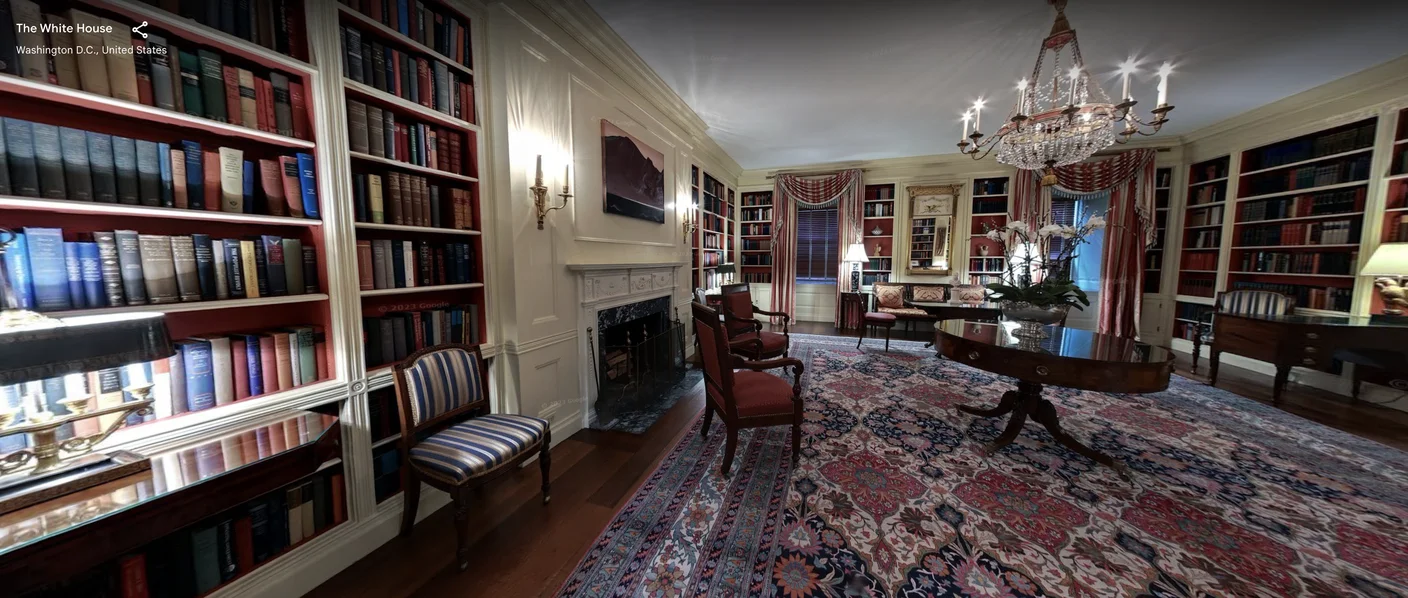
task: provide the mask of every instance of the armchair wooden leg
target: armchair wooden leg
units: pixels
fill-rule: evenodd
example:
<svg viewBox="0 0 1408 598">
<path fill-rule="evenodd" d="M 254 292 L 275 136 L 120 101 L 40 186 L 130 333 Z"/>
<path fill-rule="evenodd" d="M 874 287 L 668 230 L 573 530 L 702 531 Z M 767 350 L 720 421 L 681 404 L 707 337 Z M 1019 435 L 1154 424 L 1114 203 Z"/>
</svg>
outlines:
<svg viewBox="0 0 1408 598">
<path fill-rule="evenodd" d="M 892 327 L 888 327 L 890 328 L 886 328 L 885 346 L 884 350 L 887 354 L 889 350 L 890 334 L 891 336 Z"/>
<path fill-rule="evenodd" d="M 421 482 L 410 467 L 403 463 L 402 467 L 404 472 L 402 477 L 403 489 L 403 511 L 400 535 L 404 537 L 411 535 L 416 519 L 420 493 Z"/>
<path fill-rule="evenodd" d="M 468 567 L 469 548 L 468 544 L 469 540 L 468 518 L 469 506 L 468 488 L 458 488 L 452 493 L 454 513 L 454 521 L 457 537 L 457 549 L 456 554 L 458 569 L 463 572 Z"/>
<path fill-rule="evenodd" d="M 860 327 L 859 336 L 856 347 L 858 349 L 860 349 L 864 339 L 865 339 L 866 333 L 868 326 L 863 322 Z"/>
<path fill-rule="evenodd" d="M 543 497 L 542 500 L 543 504 L 548 504 L 551 499 L 551 483 L 550 479 L 551 459 L 550 447 L 551 447 L 550 429 L 546 429 L 540 450 L 539 460 L 542 479 L 542 483 L 541 488 Z"/>
<path fill-rule="evenodd" d="M 721 467 L 721 475 L 727 477 L 729 473 L 735 454 L 737 442 L 737 431 L 732 428 L 728 428 L 724 455 Z"/>
<path fill-rule="evenodd" d="M 707 403 L 707 397 L 706 400 L 706 404 L 704 408 L 704 414 L 701 429 L 701 437 L 707 439 L 708 432 L 714 416 L 714 412 L 712 406 Z"/>
<path fill-rule="evenodd" d="M 1196 375 L 1198 367 L 1198 362 L 1200 357 L 1201 339 L 1201 333 L 1196 333 L 1193 340 L 1194 348 L 1192 355 L 1192 373 Z"/>
</svg>

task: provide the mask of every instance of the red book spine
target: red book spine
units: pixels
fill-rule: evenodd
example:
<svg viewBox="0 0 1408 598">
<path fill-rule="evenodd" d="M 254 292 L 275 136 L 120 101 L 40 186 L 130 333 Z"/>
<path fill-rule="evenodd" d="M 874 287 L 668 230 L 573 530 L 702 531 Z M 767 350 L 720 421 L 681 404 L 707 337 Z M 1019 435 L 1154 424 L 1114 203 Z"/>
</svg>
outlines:
<svg viewBox="0 0 1408 598">
<path fill-rule="evenodd" d="M 463 168 L 462 153 L 460 135 L 456 133 L 449 134 L 449 160 L 449 171 L 458 174 L 463 174 Z"/>
<path fill-rule="evenodd" d="M 394 50 L 390 50 L 390 54 L 386 59 L 391 60 L 393 72 L 392 73 L 394 82 L 391 86 L 393 89 L 393 94 L 404 99 L 406 96 L 402 83 L 402 64 L 400 51 Z"/>
<path fill-rule="evenodd" d="M 289 82 L 290 96 L 294 134 L 297 139 L 309 140 L 311 135 L 308 111 L 303 85 L 299 83 Z"/>
<path fill-rule="evenodd" d="M 247 573 L 253 570 L 255 564 L 253 550 L 252 523 L 250 517 L 245 516 L 236 520 L 233 525 L 235 554 L 238 573 Z"/>
<path fill-rule="evenodd" d="M 414 346 L 416 350 L 425 349 L 425 339 L 421 312 L 416 311 L 411 313 L 414 332 Z"/>
<path fill-rule="evenodd" d="M 333 524 L 341 523 L 346 520 L 345 491 L 345 482 L 342 473 L 336 473 L 330 476 L 332 510 Z"/>
<path fill-rule="evenodd" d="M 434 250 L 435 268 L 435 284 L 445 284 L 447 280 L 445 265 L 445 254 L 443 248 L 438 248 Z"/>
<path fill-rule="evenodd" d="M 204 194 L 205 208 L 209 211 L 220 211 L 223 201 L 221 183 L 221 161 L 219 151 L 203 151 L 202 161 L 204 180 Z"/>
<path fill-rule="evenodd" d="M 235 401 L 250 397 L 249 378 L 246 341 L 242 339 L 231 339 L 231 359 L 235 392 Z"/>
<path fill-rule="evenodd" d="M 121 581 L 122 598 L 148 598 L 148 590 L 145 559 L 144 554 L 133 554 L 122 557 L 119 561 Z"/>
<path fill-rule="evenodd" d="M 450 138 L 455 134 L 446 131 L 436 137 L 437 147 L 436 154 L 438 159 L 437 164 L 437 168 L 447 172 L 451 170 L 450 161 Z"/>
<path fill-rule="evenodd" d="M 469 62 L 466 50 L 466 30 L 462 24 L 457 21 L 455 23 L 455 31 L 456 43 L 454 59 L 464 65 Z"/>
<path fill-rule="evenodd" d="M 239 91 L 238 72 L 236 68 L 231 66 L 223 66 L 222 70 L 225 89 L 227 121 L 232 124 L 242 125 L 242 113 L 240 107 L 241 103 Z"/>
<path fill-rule="evenodd" d="M 326 351 L 327 345 L 325 341 L 315 343 L 315 369 L 318 380 L 326 380 L 330 378 Z M 315 328 L 315 338 L 324 337 L 321 329 Z"/>
<path fill-rule="evenodd" d="M 369 15 L 379 22 L 384 22 L 384 14 L 382 0 L 370 0 L 368 5 L 369 11 Z"/>
<path fill-rule="evenodd" d="M 429 62 L 423 58 L 416 58 L 417 70 L 417 81 L 419 88 L 419 103 L 424 106 L 429 107 L 433 107 L 432 99 L 433 95 L 430 72 Z"/>
<path fill-rule="evenodd" d="M 356 242 L 356 254 L 359 277 L 359 290 L 374 290 L 374 281 L 372 263 L 372 249 L 370 240 L 360 240 Z"/>
<path fill-rule="evenodd" d="M 273 125 L 274 121 L 272 111 L 273 100 L 272 95 L 272 83 L 266 79 L 258 78 L 255 84 L 257 109 L 258 129 L 265 132 L 273 132 Z"/>
<path fill-rule="evenodd" d="M 150 72 L 150 58 L 144 54 L 137 59 L 148 65 L 145 71 L 141 69 L 137 69 L 136 76 L 139 100 L 143 105 L 154 106 L 154 95 Z M 132 44 L 134 52 L 143 53 L 147 46 L 146 42 L 142 39 L 134 38 Z M 57 84 L 56 79 L 50 82 Z M 53 80 L 57 77 L 49 77 Z"/>
<path fill-rule="evenodd" d="M 409 141 L 409 131 L 407 125 L 401 123 L 397 123 L 396 128 L 396 140 L 397 154 L 403 162 L 409 162 L 409 150 L 410 146 Z"/>
<path fill-rule="evenodd" d="M 275 337 L 268 335 L 260 335 L 261 370 L 265 393 L 272 393 L 280 390 L 278 378 L 278 365 L 276 356 Z"/>
<path fill-rule="evenodd" d="M 293 217 L 304 217 L 302 202 L 302 196 L 297 159 L 292 156 L 282 156 L 278 159 L 282 176 L 282 185 L 289 212 Z"/>
<path fill-rule="evenodd" d="M 426 154 L 427 158 L 426 162 L 427 166 L 434 167 L 438 164 L 438 153 L 436 140 L 437 136 L 437 131 L 427 126 L 425 129 L 426 142 L 425 144 L 427 149 Z"/>
</svg>

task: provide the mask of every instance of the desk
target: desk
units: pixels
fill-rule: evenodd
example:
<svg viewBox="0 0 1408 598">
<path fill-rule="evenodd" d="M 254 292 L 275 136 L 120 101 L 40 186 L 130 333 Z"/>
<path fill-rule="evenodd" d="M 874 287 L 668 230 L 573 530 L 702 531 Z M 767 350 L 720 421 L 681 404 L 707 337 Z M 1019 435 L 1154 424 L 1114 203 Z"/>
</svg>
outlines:
<svg viewBox="0 0 1408 598">
<path fill-rule="evenodd" d="M 1053 325 L 1046 327 L 1048 338 L 1033 342 L 1013 337 L 1009 325 L 960 320 L 950 320 L 936 323 L 936 342 L 940 355 L 979 369 L 1018 380 L 1017 390 L 1006 392 L 994 408 L 959 406 L 958 410 L 982 417 L 998 417 L 1012 413 L 1007 426 L 997 439 L 984 449 L 991 453 L 1015 441 L 1028 417 L 1042 424 L 1057 442 L 1074 451 L 1125 475 L 1125 464 L 1083 444 L 1062 430 L 1056 407 L 1041 395 L 1044 385 L 1114 393 L 1150 393 L 1165 390 L 1169 384 L 1174 356 L 1169 350 L 1120 337 Z"/>
<path fill-rule="evenodd" d="M 1332 369 L 1336 352 L 1347 349 L 1353 350 L 1408 351 L 1408 323 L 1381 321 L 1370 317 L 1289 315 L 1266 316 L 1219 313 L 1214 320 L 1214 339 L 1211 348 L 1210 385 L 1216 384 L 1221 353 L 1226 352 L 1274 364 L 1276 368 L 1272 402 L 1278 405 L 1292 367 L 1302 367 L 1325 371 Z"/>
</svg>

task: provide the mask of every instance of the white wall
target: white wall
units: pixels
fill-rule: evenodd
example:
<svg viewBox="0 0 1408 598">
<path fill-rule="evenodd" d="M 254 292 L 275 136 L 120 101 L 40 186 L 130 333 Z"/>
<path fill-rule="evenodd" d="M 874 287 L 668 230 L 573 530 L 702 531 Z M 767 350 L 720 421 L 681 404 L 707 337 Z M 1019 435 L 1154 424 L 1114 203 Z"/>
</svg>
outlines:
<svg viewBox="0 0 1408 598">
<path fill-rule="evenodd" d="M 543 417 L 552 421 L 554 441 L 561 441 L 581 427 L 585 415 L 584 354 L 587 322 L 579 322 L 580 302 L 576 276 L 566 265 L 576 263 L 663 263 L 689 260 L 673 203 L 688 202 L 686 175 L 692 162 L 731 181 L 740 168 L 703 134 L 703 124 L 667 90 L 584 3 L 513 0 L 488 5 L 489 81 L 488 105 L 495 186 L 486 197 L 495 202 L 497 219 L 492 225 L 499 256 L 493 288 L 504 347 L 499 378 L 505 410 Z M 666 155 L 667 217 L 663 224 L 603 214 L 601 176 L 601 121 L 605 118 Z M 538 155 L 542 155 L 545 183 L 554 195 L 561 191 L 564 165 L 572 163 L 572 199 L 566 209 L 549 213 L 543 230 L 538 230 L 529 192 Z M 688 284 L 684 280 L 674 302 L 687 317 Z"/>
</svg>

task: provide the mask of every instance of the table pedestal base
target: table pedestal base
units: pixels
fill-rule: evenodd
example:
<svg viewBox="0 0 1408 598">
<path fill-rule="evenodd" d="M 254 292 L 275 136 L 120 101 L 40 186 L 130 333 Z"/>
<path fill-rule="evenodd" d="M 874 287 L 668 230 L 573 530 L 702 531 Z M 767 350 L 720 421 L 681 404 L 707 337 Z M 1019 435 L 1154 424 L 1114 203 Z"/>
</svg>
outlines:
<svg viewBox="0 0 1408 598">
<path fill-rule="evenodd" d="M 1127 478 L 1127 468 L 1124 463 L 1086 446 L 1062 430 L 1054 404 L 1041 397 L 1042 384 L 1019 380 L 1017 391 L 1007 391 L 995 408 L 981 408 L 961 405 L 957 407 L 960 411 L 982 417 L 998 417 L 1011 413 L 1011 417 L 1006 427 L 997 439 L 983 448 L 984 452 L 990 455 L 1014 441 L 1029 417 L 1038 423 L 1042 424 L 1058 443 L 1096 462 L 1112 468 L 1123 477 Z"/>
</svg>

